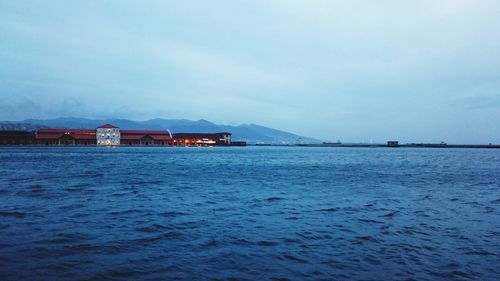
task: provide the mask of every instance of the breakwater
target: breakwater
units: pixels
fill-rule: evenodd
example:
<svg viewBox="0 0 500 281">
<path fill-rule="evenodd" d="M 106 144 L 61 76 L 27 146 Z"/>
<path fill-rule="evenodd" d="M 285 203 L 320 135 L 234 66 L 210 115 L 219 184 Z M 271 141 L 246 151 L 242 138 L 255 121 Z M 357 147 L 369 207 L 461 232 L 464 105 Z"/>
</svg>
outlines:
<svg viewBox="0 0 500 281">
<path fill-rule="evenodd" d="M 471 148 L 494 149 L 500 149 L 500 145 L 486 144 L 488 145 L 480 144 L 424 144 L 399 144 L 396 146 L 392 146 L 385 144 L 374 144 L 358 143 L 347 144 L 325 143 L 323 144 L 249 144 L 247 145 L 266 146 L 287 146 L 310 147 L 327 147 L 364 148 L 379 148 L 383 147 L 400 148 Z"/>
</svg>

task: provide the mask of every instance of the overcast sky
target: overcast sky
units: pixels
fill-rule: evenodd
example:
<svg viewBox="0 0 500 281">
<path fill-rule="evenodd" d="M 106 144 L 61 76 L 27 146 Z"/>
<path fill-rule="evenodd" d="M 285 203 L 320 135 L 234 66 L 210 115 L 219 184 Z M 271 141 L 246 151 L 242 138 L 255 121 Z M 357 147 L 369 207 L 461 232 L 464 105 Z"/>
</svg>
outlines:
<svg viewBox="0 0 500 281">
<path fill-rule="evenodd" d="M 237 1 L 10 1 L 0 0 L 0 120 L 65 117 L 122 118 L 141 120 L 153 118 L 171 118 L 204 119 L 223 124 L 255 123 L 325 140 L 358 141 L 383 141 L 394 139 L 404 142 L 443 141 L 450 143 L 500 143 L 500 1 L 475 0 L 467 1 L 320 1 L 266 0 Z"/>
</svg>

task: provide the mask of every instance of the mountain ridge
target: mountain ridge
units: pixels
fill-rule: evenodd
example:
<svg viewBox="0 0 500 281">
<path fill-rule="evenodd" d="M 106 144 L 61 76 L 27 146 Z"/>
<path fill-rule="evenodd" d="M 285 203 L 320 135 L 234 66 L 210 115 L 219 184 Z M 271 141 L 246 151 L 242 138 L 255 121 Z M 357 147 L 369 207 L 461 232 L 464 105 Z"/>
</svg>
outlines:
<svg viewBox="0 0 500 281">
<path fill-rule="evenodd" d="M 50 119 L 26 119 L 19 121 L 0 121 L 0 130 L 35 130 L 42 127 L 57 128 L 65 128 L 84 129 L 95 128 L 101 125 L 108 123 L 112 124 L 122 129 L 139 129 L 162 130 L 168 129 L 173 133 L 191 133 L 200 132 L 204 133 L 227 132 L 231 132 L 233 136 L 233 140 L 242 140 L 251 143 L 294 143 L 298 142 L 319 143 L 320 141 L 316 139 L 299 135 L 281 130 L 271 128 L 251 123 L 249 124 L 244 123 L 236 126 L 232 125 L 223 125 L 214 123 L 205 119 L 200 119 L 195 121 L 187 119 L 168 119 L 158 118 L 142 121 L 137 121 L 119 118 L 98 119 L 94 119 L 71 117 L 61 117 Z"/>
</svg>

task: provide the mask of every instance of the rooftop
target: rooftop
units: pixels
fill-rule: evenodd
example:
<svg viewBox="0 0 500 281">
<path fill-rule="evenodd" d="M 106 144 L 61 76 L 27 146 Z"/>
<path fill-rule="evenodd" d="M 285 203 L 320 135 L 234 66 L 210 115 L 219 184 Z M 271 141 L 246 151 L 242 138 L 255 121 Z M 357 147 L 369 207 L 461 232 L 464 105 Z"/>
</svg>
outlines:
<svg viewBox="0 0 500 281">
<path fill-rule="evenodd" d="M 37 134 L 56 133 L 62 133 L 81 134 L 94 134 L 95 136 L 95 130 L 89 129 L 79 129 L 61 128 L 42 128 L 40 129 L 36 130 Z"/>
<path fill-rule="evenodd" d="M 120 131 L 122 135 L 126 134 L 130 134 L 153 135 L 170 135 L 168 131 L 166 130 L 120 130 Z"/>
<path fill-rule="evenodd" d="M 105 124 L 96 128 L 119 128 L 111 124 Z"/>
</svg>

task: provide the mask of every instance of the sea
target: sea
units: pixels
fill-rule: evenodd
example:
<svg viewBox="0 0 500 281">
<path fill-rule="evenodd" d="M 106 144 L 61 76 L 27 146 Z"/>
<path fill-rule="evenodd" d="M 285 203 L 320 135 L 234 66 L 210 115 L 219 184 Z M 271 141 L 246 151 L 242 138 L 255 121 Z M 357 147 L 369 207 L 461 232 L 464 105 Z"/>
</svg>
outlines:
<svg viewBox="0 0 500 281">
<path fill-rule="evenodd" d="M 249 147 L 0 147 L 0 280 L 500 280 L 500 150 L 489 149 L 406 148 Z"/>
</svg>

